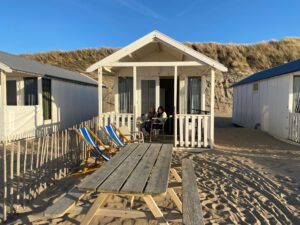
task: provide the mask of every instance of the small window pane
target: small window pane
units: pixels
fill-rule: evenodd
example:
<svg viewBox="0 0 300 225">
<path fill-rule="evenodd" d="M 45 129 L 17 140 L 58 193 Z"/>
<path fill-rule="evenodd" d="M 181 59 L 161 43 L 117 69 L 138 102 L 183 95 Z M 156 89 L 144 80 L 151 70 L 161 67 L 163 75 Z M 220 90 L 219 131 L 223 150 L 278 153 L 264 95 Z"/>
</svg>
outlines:
<svg viewBox="0 0 300 225">
<path fill-rule="evenodd" d="M 6 92 L 7 96 L 7 105 L 17 105 L 17 93 L 16 80 L 7 80 L 6 84 L 7 94 Z"/>
<path fill-rule="evenodd" d="M 300 76 L 296 76 L 297 77 L 294 77 L 293 94 L 293 112 L 298 113 L 300 113 Z"/>
<path fill-rule="evenodd" d="M 52 119 L 52 103 L 51 96 L 52 96 L 51 89 L 51 80 L 49 79 L 44 79 L 43 77 L 42 82 L 42 86 L 43 104 L 43 116 L 44 120 L 47 120 Z"/>
<path fill-rule="evenodd" d="M 259 84 L 258 83 L 254 83 L 253 86 L 253 91 L 258 91 L 259 88 Z"/>
<path fill-rule="evenodd" d="M 133 111 L 133 79 L 129 77 L 125 78 L 121 77 L 119 77 L 118 82 L 119 104 L 119 112 L 122 113 L 132 113 Z"/>
<path fill-rule="evenodd" d="M 25 105 L 38 105 L 37 81 L 37 78 L 24 78 L 25 92 Z"/>
<path fill-rule="evenodd" d="M 188 90 L 187 109 L 187 113 L 190 114 L 200 114 L 201 112 L 201 77 L 189 77 L 188 80 Z"/>
</svg>

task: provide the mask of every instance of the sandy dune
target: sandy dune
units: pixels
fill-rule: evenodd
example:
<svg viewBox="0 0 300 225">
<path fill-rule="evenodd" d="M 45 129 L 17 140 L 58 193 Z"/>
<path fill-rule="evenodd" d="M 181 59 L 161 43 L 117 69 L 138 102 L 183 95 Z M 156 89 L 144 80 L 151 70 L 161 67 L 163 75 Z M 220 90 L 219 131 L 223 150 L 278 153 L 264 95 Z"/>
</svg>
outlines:
<svg viewBox="0 0 300 225">
<path fill-rule="evenodd" d="M 206 224 L 300 224 L 300 147 L 281 142 L 262 132 L 243 128 L 230 127 L 216 129 L 217 150 L 200 153 L 186 153 L 178 152 L 174 153 L 174 163 L 179 163 L 183 157 L 193 159 L 199 190 L 199 194 Z M 96 196 L 88 196 L 66 216 L 59 219 L 50 220 L 46 218 L 39 218 L 43 210 L 57 197 L 69 187 L 79 182 L 80 177 L 72 177 L 63 179 L 56 187 L 50 188 L 31 204 L 35 206 L 36 214 L 19 214 L 19 220 L 13 222 L 21 223 L 33 221 L 38 224 L 78 224 L 86 211 Z M 96 216 L 92 224 L 128 225 L 157 224 L 157 221 L 148 221 L 144 219 L 125 219 Z M 106 204 L 111 207 L 122 208 L 128 206 L 128 199 L 121 197 L 115 197 Z M 166 210 L 176 209 L 168 197 L 158 199 L 160 207 Z M 141 208 L 147 207 L 138 198 L 134 207 Z"/>
</svg>

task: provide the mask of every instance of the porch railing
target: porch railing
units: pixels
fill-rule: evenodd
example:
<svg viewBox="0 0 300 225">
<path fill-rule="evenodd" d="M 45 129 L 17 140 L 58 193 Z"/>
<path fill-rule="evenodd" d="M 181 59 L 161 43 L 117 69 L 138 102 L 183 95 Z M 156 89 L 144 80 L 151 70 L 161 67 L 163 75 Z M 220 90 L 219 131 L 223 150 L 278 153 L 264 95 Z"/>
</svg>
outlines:
<svg viewBox="0 0 300 225">
<path fill-rule="evenodd" d="M 205 148 L 209 147 L 209 129 L 210 115 L 204 115 L 184 114 L 177 114 L 176 116 L 177 130 L 175 134 L 175 143 L 176 147 L 201 148 Z"/>
<path fill-rule="evenodd" d="M 289 120 L 289 139 L 295 142 L 296 142 L 300 143 L 300 113 L 290 113 Z"/>
<path fill-rule="evenodd" d="M 134 114 L 132 113 L 119 113 L 110 112 L 106 113 L 102 113 L 98 118 L 99 118 L 99 126 L 103 126 L 107 124 L 114 124 L 118 127 L 127 126 L 131 131 L 133 128 L 133 120 Z"/>
</svg>

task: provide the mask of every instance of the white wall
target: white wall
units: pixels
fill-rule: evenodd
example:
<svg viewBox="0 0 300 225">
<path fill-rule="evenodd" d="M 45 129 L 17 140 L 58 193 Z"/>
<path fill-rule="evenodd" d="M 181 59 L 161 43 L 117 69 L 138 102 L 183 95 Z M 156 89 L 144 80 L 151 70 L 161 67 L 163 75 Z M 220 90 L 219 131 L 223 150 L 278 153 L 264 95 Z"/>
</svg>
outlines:
<svg viewBox="0 0 300 225">
<path fill-rule="evenodd" d="M 58 80 L 52 80 L 52 123 L 56 124 L 57 123 L 61 123 L 61 128 L 65 128 L 77 123 L 90 119 L 98 114 L 98 91 L 97 87 L 88 86 L 79 84 L 66 82 Z"/>
<path fill-rule="evenodd" d="M 4 136 L 9 139 L 16 137 L 21 134 L 26 136 L 33 135 L 38 131 L 49 127 L 50 130 L 63 129 L 92 118 L 92 117 L 97 116 L 98 110 L 98 98 L 97 87 L 68 82 L 52 79 L 52 119 L 44 121 L 43 117 L 42 98 L 41 92 L 39 95 L 39 105 L 33 106 L 24 106 L 24 92 L 21 79 L 18 79 L 17 87 L 18 97 L 17 106 L 0 106 L 0 140 L 4 138 Z M 41 91 L 41 82 L 38 81 L 38 90 Z"/>
<path fill-rule="evenodd" d="M 258 91 L 253 91 L 253 83 L 238 86 L 233 88 L 233 123 L 245 127 L 254 128 L 259 125 L 261 129 L 275 136 L 283 138 L 288 138 L 289 114 L 289 103 L 290 75 L 286 75 L 284 76 L 280 76 L 269 79 L 258 81 L 259 87 Z"/>
</svg>

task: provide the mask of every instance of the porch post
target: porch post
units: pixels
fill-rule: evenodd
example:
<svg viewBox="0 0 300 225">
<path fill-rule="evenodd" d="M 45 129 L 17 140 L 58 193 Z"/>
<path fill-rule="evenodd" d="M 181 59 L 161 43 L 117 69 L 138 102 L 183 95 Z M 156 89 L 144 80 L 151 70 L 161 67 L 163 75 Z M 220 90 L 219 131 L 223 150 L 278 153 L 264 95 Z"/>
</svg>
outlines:
<svg viewBox="0 0 300 225">
<path fill-rule="evenodd" d="M 0 102 L 2 106 L 7 105 L 6 89 L 6 73 L 5 75 L 4 71 L 1 70 L 0 72 L 1 74 L 1 97 Z"/>
<path fill-rule="evenodd" d="M 100 67 L 98 69 L 98 116 L 103 113 L 103 100 L 102 85 L 103 73 L 103 69 L 104 68 Z"/>
<path fill-rule="evenodd" d="M 205 97 L 206 81 L 206 76 L 202 76 L 201 79 L 201 110 L 203 111 L 207 110 L 204 108 L 206 108 Z"/>
<path fill-rule="evenodd" d="M 177 66 L 174 66 L 174 147 L 176 147 L 177 143 L 177 117 L 176 113 L 177 115 L 176 109 L 177 111 L 177 84 L 178 70 Z"/>
<path fill-rule="evenodd" d="M 136 66 L 133 66 L 133 130 L 136 131 L 136 124 L 137 108 L 137 91 L 136 93 L 137 85 L 137 70 Z"/>
<path fill-rule="evenodd" d="M 213 149 L 214 143 L 214 115 L 215 97 L 215 70 L 213 69 L 211 69 L 210 80 L 211 78 L 211 91 L 210 108 L 210 117 L 211 115 L 210 122 L 210 148 Z"/>
</svg>

